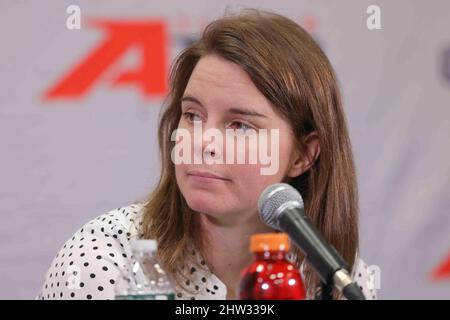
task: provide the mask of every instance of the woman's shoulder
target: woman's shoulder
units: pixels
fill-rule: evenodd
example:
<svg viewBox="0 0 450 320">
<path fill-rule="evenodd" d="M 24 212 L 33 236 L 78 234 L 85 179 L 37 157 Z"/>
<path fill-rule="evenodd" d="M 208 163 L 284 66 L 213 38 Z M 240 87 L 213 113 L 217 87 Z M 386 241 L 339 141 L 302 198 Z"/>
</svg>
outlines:
<svg viewBox="0 0 450 320">
<path fill-rule="evenodd" d="M 122 269 L 128 265 L 128 259 L 131 255 L 131 248 L 130 241 L 135 238 L 139 238 L 139 229 L 144 203 L 133 203 L 133 204 L 111 210 L 93 219 L 77 230 L 63 245 L 54 258 L 47 272 L 44 284 L 38 298 L 43 299 L 114 299 L 114 284 Z"/>
<path fill-rule="evenodd" d="M 113 234 L 115 230 L 126 230 L 133 231 L 133 236 L 137 231 L 141 223 L 141 219 L 143 211 L 144 203 L 140 202 L 138 202 L 125 206 L 116 208 L 98 216 L 85 224 L 85 225 L 77 231 L 80 232 L 85 230 L 89 230 L 98 229 L 98 227 L 103 228 Z"/>
</svg>

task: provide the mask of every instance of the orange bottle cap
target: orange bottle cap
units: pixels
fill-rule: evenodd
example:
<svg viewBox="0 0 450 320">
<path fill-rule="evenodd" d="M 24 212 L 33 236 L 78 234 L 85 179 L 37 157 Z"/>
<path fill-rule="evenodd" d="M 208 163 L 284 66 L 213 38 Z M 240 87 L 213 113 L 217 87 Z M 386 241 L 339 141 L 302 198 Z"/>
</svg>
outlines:
<svg viewBox="0 0 450 320">
<path fill-rule="evenodd" d="M 253 252 L 276 251 L 289 251 L 290 247 L 289 236 L 285 233 L 264 233 L 262 234 L 256 234 L 251 236 L 250 241 L 250 251 Z"/>
</svg>

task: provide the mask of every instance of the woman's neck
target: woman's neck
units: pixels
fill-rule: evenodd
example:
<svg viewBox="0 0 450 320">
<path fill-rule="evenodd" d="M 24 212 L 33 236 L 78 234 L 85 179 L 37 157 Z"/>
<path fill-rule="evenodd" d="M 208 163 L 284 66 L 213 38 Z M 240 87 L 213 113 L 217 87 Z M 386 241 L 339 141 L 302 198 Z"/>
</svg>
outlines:
<svg viewBox="0 0 450 320">
<path fill-rule="evenodd" d="M 237 299 L 237 289 L 241 272 L 244 268 L 250 264 L 253 258 L 252 254 L 249 250 L 250 236 L 257 233 L 263 233 L 272 232 L 274 230 L 264 225 L 256 214 L 250 219 L 246 221 L 240 221 L 233 224 L 224 224 L 205 214 L 200 214 L 200 220 L 205 251 L 204 253 L 207 264 L 211 272 L 217 276 L 227 287 L 227 299 Z"/>
</svg>

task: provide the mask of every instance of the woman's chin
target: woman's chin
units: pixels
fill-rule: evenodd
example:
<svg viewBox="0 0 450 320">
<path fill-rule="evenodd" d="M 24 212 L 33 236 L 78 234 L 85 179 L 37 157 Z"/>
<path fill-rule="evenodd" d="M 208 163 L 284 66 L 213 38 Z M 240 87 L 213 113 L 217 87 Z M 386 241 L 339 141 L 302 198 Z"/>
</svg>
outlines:
<svg viewBox="0 0 450 320">
<path fill-rule="evenodd" d="M 187 200 L 187 203 L 190 208 L 194 211 L 201 213 L 209 214 L 213 215 L 220 214 L 219 209 L 212 201 L 204 200 L 206 199 L 189 199 L 191 200 Z"/>
</svg>

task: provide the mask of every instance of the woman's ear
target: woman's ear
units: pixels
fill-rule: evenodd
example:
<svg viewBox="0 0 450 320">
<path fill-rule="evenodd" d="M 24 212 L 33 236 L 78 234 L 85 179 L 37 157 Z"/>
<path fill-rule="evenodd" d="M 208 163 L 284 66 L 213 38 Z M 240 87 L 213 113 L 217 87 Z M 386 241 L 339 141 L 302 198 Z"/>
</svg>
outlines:
<svg viewBox="0 0 450 320">
<path fill-rule="evenodd" d="M 294 157 L 292 157 L 292 161 L 289 169 L 287 174 L 289 178 L 293 178 L 298 176 L 310 169 L 310 168 L 314 163 L 318 157 L 320 153 L 320 144 L 318 136 L 315 131 L 305 136 L 304 141 L 306 148 L 308 154 L 304 154 L 297 150 L 294 153 Z"/>
</svg>

